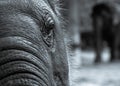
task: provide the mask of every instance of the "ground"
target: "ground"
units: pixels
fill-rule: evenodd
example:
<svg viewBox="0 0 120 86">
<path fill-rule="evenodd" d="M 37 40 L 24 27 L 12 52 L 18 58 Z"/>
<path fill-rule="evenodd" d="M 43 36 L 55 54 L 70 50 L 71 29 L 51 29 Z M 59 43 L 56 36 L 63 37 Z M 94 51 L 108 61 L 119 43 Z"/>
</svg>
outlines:
<svg viewBox="0 0 120 86">
<path fill-rule="evenodd" d="M 120 62 L 108 63 L 107 59 L 105 62 L 104 62 L 100 64 L 95 65 L 94 63 L 93 65 L 93 59 L 94 59 L 93 57 L 95 56 L 94 53 L 89 51 L 90 52 L 83 52 L 81 51 L 78 56 L 81 55 L 81 57 L 82 58 L 78 58 L 76 55 L 74 58 L 69 59 L 70 61 L 70 86 L 120 86 Z M 104 56 L 106 56 L 106 59 L 109 55 L 108 54 L 108 51 L 104 51 L 103 57 Z M 73 59 L 76 57 L 77 59 Z M 79 49 L 77 52 L 80 51 Z M 84 59 L 82 59 L 83 58 L 84 56 Z M 89 56 L 89 60 L 88 58 Z"/>
</svg>

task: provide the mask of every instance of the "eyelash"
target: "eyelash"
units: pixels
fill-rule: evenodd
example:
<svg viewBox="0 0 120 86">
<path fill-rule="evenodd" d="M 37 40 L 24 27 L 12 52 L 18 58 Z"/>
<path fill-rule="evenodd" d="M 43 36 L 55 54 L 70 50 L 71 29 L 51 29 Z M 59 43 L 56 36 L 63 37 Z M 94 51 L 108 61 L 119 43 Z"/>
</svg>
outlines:
<svg viewBox="0 0 120 86">
<path fill-rule="evenodd" d="M 54 24 L 54 19 L 53 21 L 52 15 L 51 17 L 49 13 L 46 13 L 44 17 L 45 23 L 46 25 L 50 24 Z"/>
</svg>

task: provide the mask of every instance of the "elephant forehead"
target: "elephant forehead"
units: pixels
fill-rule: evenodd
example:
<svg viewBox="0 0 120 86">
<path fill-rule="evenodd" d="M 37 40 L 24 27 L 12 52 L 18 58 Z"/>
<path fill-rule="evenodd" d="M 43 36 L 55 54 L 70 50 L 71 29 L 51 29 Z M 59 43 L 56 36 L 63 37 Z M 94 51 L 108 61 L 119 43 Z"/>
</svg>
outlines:
<svg viewBox="0 0 120 86">
<path fill-rule="evenodd" d="M 46 1 L 48 0 L 0 0 L 0 5 L 1 7 L 5 5 L 5 6 L 9 7 L 13 6 L 11 7 L 18 9 L 26 11 L 24 10 L 29 9 L 30 10 L 32 8 L 39 10 L 48 9 L 46 10 L 52 11 L 50 8 L 50 6 L 48 2 Z"/>
<path fill-rule="evenodd" d="M 4 14 L 4 15 L 0 15 L 0 18 L 1 20 L 0 20 L 0 24 L 1 26 L 7 26 L 8 24 L 9 26 L 22 26 L 23 27 L 23 26 L 27 26 L 27 27 L 30 26 L 30 27 L 35 29 L 35 28 L 37 29 L 37 28 L 39 28 L 35 21 L 34 18 L 32 18 L 31 16 L 21 13 L 12 14 L 12 13 L 11 14 Z M 29 25 L 27 26 L 27 25 Z"/>
<path fill-rule="evenodd" d="M 37 8 L 45 8 L 43 7 L 48 8 L 49 8 L 49 5 L 48 5 L 46 0 L 32 0 L 33 3 L 37 6 L 39 7 Z"/>
<path fill-rule="evenodd" d="M 53 15 L 54 18 L 55 16 L 55 15 L 52 8 L 51 9 L 51 4 L 46 0 L 32 0 L 32 1 L 34 4 L 33 5 L 44 13 L 45 10 L 49 11 L 51 15 Z"/>
<path fill-rule="evenodd" d="M 24 14 L 17 14 L 17 18 L 20 21 L 25 23 L 28 23 L 32 28 L 39 28 L 34 19 L 27 15 L 24 15 Z M 13 16 L 13 17 L 15 17 Z M 16 20 L 16 19 L 15 19 Z M 16 22 L 16 21 L 15 22 Z"/>
<path fill-rule="evenodd" d="M 41 20 L 41 17 L 45 17 L 46 16 L 46 12 L 50 14 L 51 16 L 55 17 L 55 15 L 50 5 L 50 3 L 45 0 L 0 0 L 0 15 L 3 14 L 4 15 L 5 14 L 9 14 L 13 13 L 14 14 L 19 13 L 17 14 L 22 13 L 24 13 L 32 16 L 33 17 L 39 19 L 37 20 Z"/>
</svg>

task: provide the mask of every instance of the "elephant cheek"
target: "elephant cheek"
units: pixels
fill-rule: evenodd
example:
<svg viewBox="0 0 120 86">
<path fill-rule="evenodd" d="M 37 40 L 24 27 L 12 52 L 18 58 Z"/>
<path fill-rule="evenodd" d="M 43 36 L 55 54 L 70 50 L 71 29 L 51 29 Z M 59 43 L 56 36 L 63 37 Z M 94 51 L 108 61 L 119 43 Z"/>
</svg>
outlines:
<svg viewBox="0 0 120 86">
<path fill-rule="evenodd" d="M 20 37 L 3 37 L 5 38 L 0 38 L 0 86 L 54 86 L 51 83 L 49 69 L 48 61 L 47 57 L 43 57 L 46 55 L 42 55 L 41 49 L 36 45 L 32 43 L 24 38 Z"/>
</svg>

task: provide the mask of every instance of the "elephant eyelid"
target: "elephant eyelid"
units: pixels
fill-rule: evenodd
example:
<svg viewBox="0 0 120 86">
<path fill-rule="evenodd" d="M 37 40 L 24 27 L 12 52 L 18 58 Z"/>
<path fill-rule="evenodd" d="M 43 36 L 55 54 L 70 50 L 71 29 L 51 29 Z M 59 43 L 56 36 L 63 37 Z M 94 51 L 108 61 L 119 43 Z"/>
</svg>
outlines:
<svg viewBox="0 0 120 86">
<path fill-rule="evenodd" d="M 53 17 L 51 13 L 51 12 L 44 8 L 43 11 L 43 16 L 44 24 L 46 28 L 53 29 L 55 26 L 55 22 Z"/>
<path fill-rule="evenodd" d="M 55 27 L 55 23 L 53 18 L 49 13 L 47 14 L 46 14 L 44 18 L 45 22 L 45 26 L 51 30 L 52 29 Z"/>
</svg>

